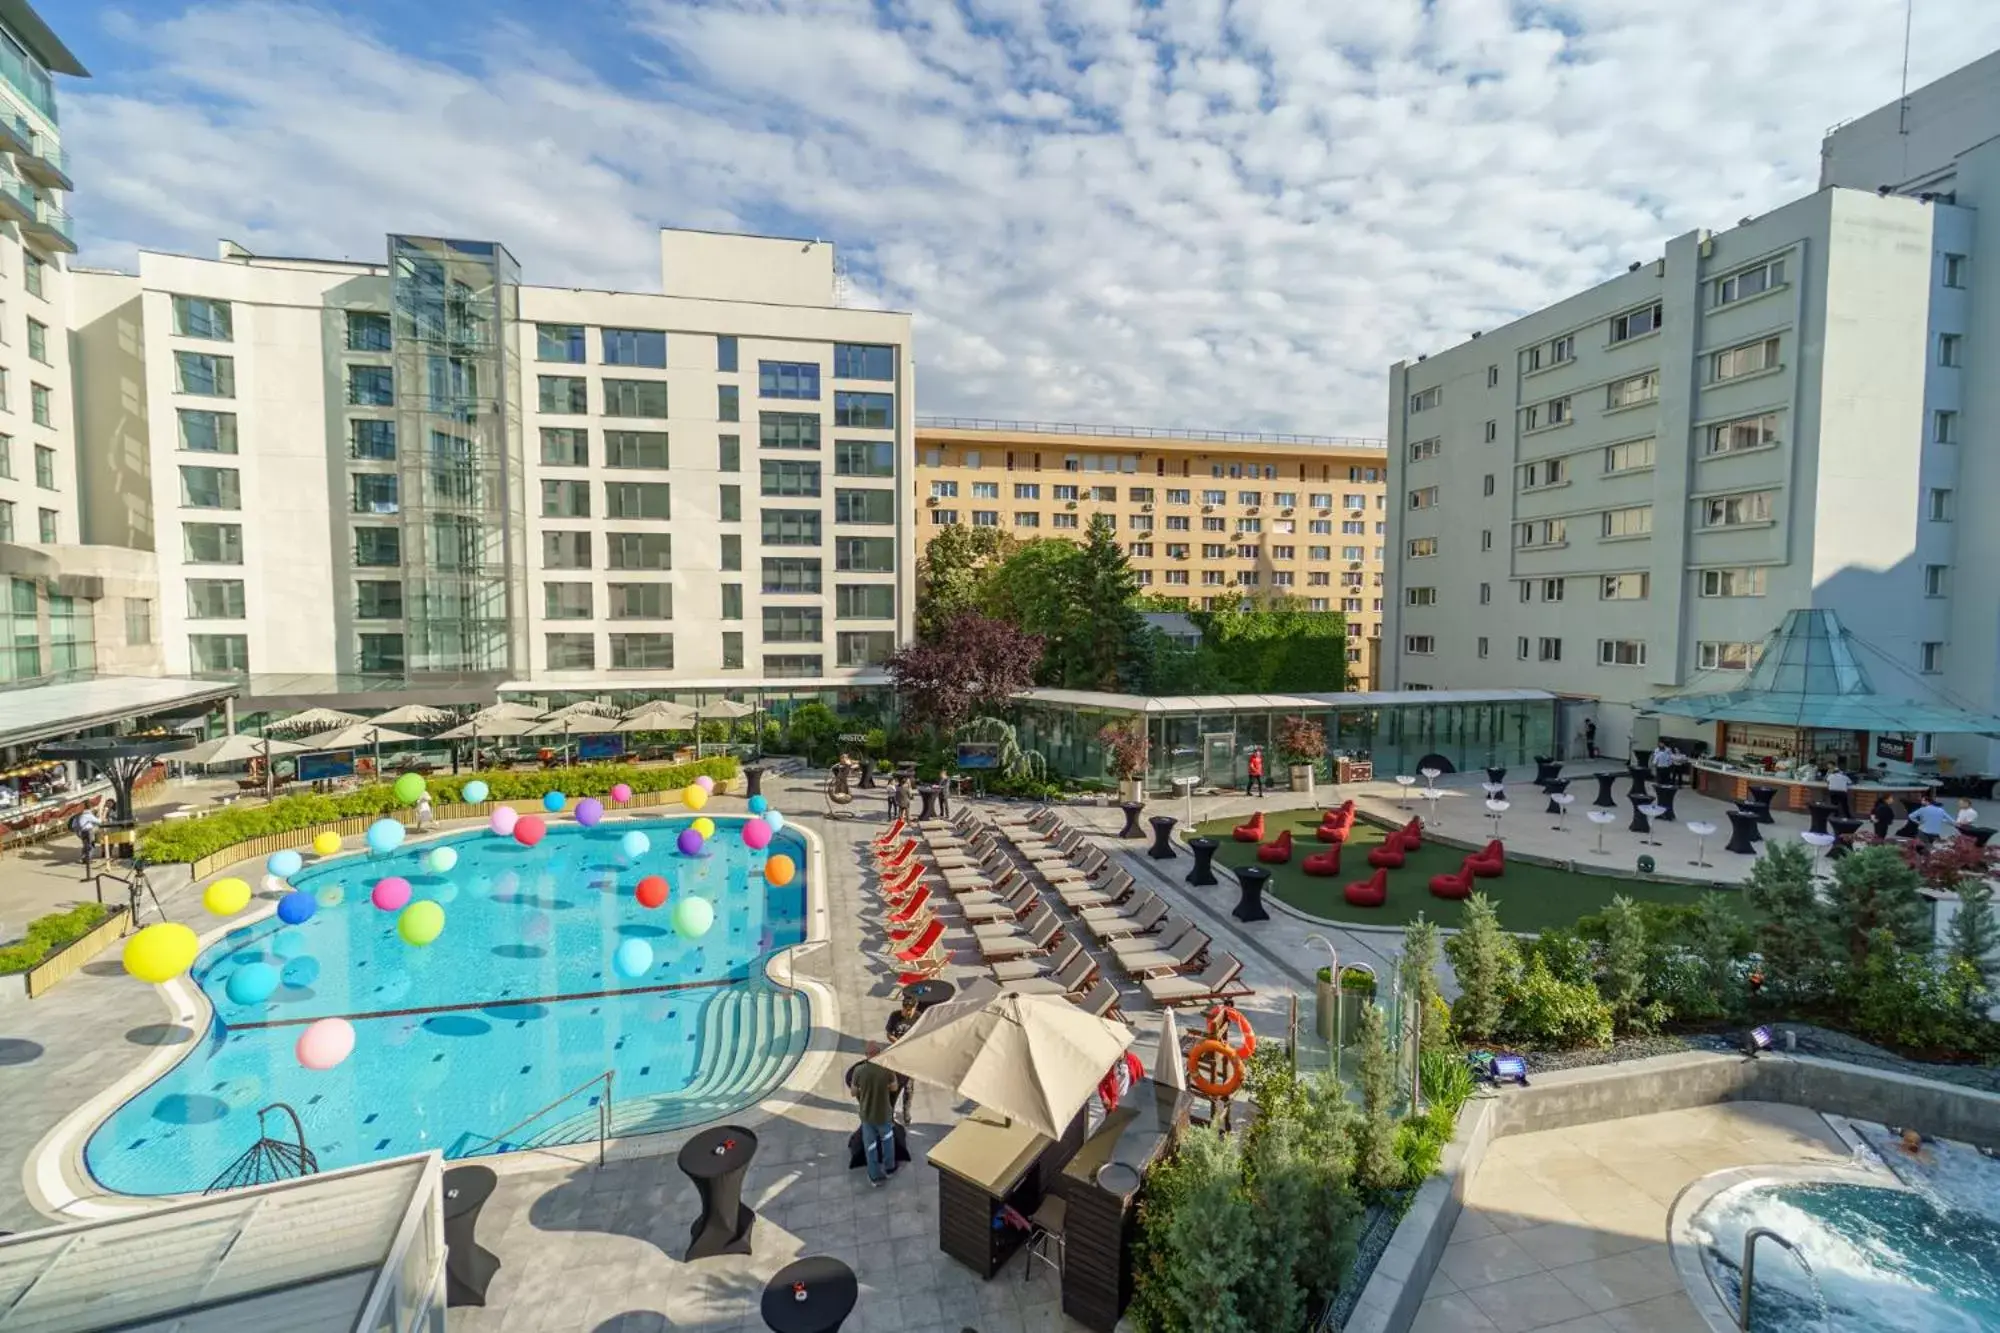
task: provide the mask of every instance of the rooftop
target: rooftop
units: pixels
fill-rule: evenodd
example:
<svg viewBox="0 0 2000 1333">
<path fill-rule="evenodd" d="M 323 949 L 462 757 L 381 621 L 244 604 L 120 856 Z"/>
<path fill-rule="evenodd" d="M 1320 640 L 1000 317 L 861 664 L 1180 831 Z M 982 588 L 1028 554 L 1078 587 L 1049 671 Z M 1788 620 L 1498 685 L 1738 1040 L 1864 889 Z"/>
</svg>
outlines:
<svg viewBox="0 0 2000 1333">
<path fill-rule="evenodd" d="M 236 682 L 172 678 L 102 676 L 88 679 L 30 686 L 0 692 L 0 745 L 21 745 L 74 734 L 93 728 L 209 704 L 239 693 Z"/>
<path fill-rule="evenodd" d="M 1165 443 L 1209 443 L 1338 447 L 1366 450 L 1386 450 L 1386 440 L 1376 438 L 1272 433 L 1042 422 L 918 415 L 917 424 L 919 435 L 944 431 L 961 432 L 968 436 L 1017 435 L 1042 435 L 1067 437 L 1082 441 L 1113 440 L 1141 440 Z"/>
</svg>

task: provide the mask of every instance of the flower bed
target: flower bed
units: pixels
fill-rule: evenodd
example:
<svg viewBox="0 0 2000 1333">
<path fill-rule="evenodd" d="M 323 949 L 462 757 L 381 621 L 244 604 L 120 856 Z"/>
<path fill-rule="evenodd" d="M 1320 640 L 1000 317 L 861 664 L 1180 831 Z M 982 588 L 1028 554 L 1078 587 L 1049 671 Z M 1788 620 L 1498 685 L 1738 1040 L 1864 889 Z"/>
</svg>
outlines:
<svg viewBox="0 0 2000 1333">
<path fill-rule="evenodd" d="M 84 903 L 63 912 L 43 916 L 30 923 L 21 942 L 0 949 L 0 976 L 24 972 L 40 964 L 53 954 L 88 935 L 110 917 L 110 910 L 98 903 Z"/>
</svg>

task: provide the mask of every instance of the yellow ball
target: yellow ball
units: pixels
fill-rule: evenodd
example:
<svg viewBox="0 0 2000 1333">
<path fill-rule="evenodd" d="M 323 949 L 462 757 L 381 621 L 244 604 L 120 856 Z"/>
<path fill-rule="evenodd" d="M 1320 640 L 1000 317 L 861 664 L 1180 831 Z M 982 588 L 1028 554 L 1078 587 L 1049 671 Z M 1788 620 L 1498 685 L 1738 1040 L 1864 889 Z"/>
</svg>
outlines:
<svg viewBox="0 0 2000 1333">
<path fill-rule="evenodd" d="M 681 798 L 685 806 L 691 810 L 698 811 L 704 807 L 709 798 L 708 792 L 696 785 L 688 785 L 681 794 Z"/>
<path fill-rule="evenodd" d="M 691 822 L 691 827 L 701 834 L 704 840 L 714 838 L 716 826 L 713 820 L 705 816 L 701 816 Z"/>
<path fill-rule="evenodd" d="M 227 877 L 218 880 L 208 886 L 203 895 L 203 907 L 212 914 L 219 916 L 230 916 L 242 911 L 249 905 L 252 893 L 251 886 L 239 877 Z"/>
<path fill-rule="evenodd" d="M 339 834 L 329 830 L 321 832 L 314 837 L 311 844 L 314 852 L 321 856 L 330 856 L 340 852 L 343 840 Z"/>
<path fill-rule="evenodd" d="M 190 928 L 179 923 L 163 922 L 142 928 L 127 940 L 123 954 L 124 966 L 129 974 L 143 981 L 156 984 L 167 982 L 185 973 L 195 960 L 199 947 L 198 938 Z"/>
<path fill-rule="evenodd" d="M 402 910 L 397 921 L 397 932 L 404 942 L 414 946 L 426 946 L 438 937 L 445 925 L 445 912 L 435 901 L 420 900 L 410 904 Z"/>
</svg>

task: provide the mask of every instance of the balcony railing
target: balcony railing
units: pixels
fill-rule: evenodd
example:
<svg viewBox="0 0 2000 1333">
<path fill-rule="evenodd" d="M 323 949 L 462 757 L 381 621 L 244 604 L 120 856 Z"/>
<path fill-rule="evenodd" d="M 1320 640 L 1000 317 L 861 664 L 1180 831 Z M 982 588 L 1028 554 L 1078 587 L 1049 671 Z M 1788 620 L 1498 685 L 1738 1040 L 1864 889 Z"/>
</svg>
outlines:
<svg viewBox="0 0 2000 1333">
<path fill-rule="evenodd" d="M 919 415 L 916 422 L 919 429 L 942 429 L 1072 435 L 1128 439 L 1153 439 L 1255 444 L 1293 444 L 1352 447 L 1378 450 L 1386 448 L 1386 440 L 1379 438 L 1186 429 L 1003 420 Z"/>
<path fill-rule="evenodd" d="M 52 83 L 46 73 L 34 68 L 8 43 L 0 43 L 0 75 L 14 92 L 48 119 L 51 124 L 57 123 L 57 112 Z"/>
</svg>

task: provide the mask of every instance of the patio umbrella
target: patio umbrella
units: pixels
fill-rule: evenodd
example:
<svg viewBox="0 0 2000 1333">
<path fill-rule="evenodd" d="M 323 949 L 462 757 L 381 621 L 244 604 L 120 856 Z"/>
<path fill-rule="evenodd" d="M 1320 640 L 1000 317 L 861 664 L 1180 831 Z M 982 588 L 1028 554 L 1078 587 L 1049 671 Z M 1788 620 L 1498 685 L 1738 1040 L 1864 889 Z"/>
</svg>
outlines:
<svg viewBox="0 0 2000 1333">
<path fill-rule="evenodd" d="M 926 1010 L 900 1040 L 874 1058 L 883 1067 L 974 1101 L 1048 1137 L 1059 1138 L 1132 1039 L 1125 1024 L 1093 1016 L 1060 996 L 1025 995 L 986 986 Z"/>
<path fill-rule="evenodd" d="M 511 738 L 535 733 L 541 728 L 537 720 L 505 717 L 480 717 L 476 715 L 464 724 L 439 733 L 433 739 L 476 739 L 482 736 L 492 738 Z"/>
<path fill-rule="evenodd" d="M 290 716 L 268 726 L 267 730 L 282 731 L 322 731 L 361 722 L 366 720 L 358 715 L 330 708 L 316 707 Z"/>
<path fill-rule="evenodd" d="M 753 706 L 725 698 L 702 703 L 697 710 L 701 719 L 738 719 L 750 715 L 756 711 Z"/>
<path fill-rule="evenodd" d="M 534 721 L 542 716 L 541 710 L 525 704 L 503 701 L 482 709 L 472 715 L 472 719 L 482 722 L 499 719 Z"/>
<path fill-rule="evenodd" d="M 1186 1077 L 1173 1008 L 1168 1007 L 1162 1010 L 1163 1022 L 1152 1076 L 1157 1084 L 1178 1090 L 1185 1090 Z"/>
<path fill-rule="evenodd" d="M 447 710 L 419 704 L 407 704 L 377 715 L 368 721 L 380 725 L 411 726 L 433 726 L 453 722 L 455 716 Z"/>
<path fill-rule="evenodd" d="M 305 739 L 301 748 L 316 751 L 333 751 L 372 747 L 375 770 L 378 776 L 381 770 L 380 759 L 380 744 L 416 741 L 421 737 L 364 721 Z"/>
<path fill-rule="evenodd" d="M 544 720 L 554 720 L 577 717 L 618 717 L 620 710 L 614 705 L 594 700 L 585 700 L 570 704 L 547 715 Z"/>
<path fill-rule="evenodd" d="M 622 732 L 688 730 L 695 726 L 697 719 L 694 709 L 664 701 L 656 701 L 634 710 L 618 723 L 615 729 Z"/>
<path fill-rule="evenodd" d="M 206 766 L 227 763 L 246 763 L 260 758 L 264 765 L 266 797 L 272 795 L 275 787 L 273 770 L 270 761 L 274 756 L 304 752 L 310 747 L 267 737 L 238 733 L 199 744 L 172 756 L 176 761 Z"/>
</svg>

